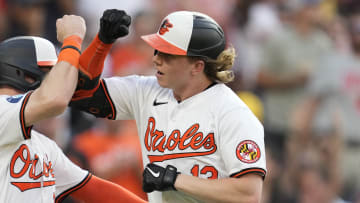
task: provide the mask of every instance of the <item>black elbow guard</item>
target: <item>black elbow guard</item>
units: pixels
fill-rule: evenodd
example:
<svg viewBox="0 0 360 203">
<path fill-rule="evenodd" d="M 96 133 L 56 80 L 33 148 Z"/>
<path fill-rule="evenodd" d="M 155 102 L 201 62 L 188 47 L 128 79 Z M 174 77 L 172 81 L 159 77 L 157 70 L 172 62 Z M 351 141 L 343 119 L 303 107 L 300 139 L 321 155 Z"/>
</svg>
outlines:
<svg viewBox="0 0 360 203">
<path fill-rule="evenodd" d="M 87 112 L 97 117 L 106 118 L 114 120 L 116 116 L 115 114 L 116 114 L 115 108 L 111 99 L 108 93 L 106 85 L 104 81 L 100 79 L 100 84 L 98 88 L 96 89 L 91 97 L 88 97 L 77 100 L 74 100 L 70 102 L 69 106 L 78 110 Z"/>
</svg>

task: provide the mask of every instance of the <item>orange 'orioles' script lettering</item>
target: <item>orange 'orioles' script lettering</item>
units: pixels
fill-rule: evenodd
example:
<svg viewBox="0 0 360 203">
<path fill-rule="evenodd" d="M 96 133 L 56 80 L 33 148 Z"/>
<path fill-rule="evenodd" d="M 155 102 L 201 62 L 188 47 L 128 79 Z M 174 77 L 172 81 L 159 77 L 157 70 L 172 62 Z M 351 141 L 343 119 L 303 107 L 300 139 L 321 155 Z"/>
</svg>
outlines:
<svg viewBox="0 0 360 203">
<path fill-rule="evenodd" d="M 43 170 L 36 174 L 36 166 L 38 162 L 39 158 L 37 154 L 34 155 L 34 159 L 31 159 L 30 153 L 29 149 L 27 145 L 23 144 L 19 148 L 14 154 L 11 160 L 10 167 L 10 173 L 11 177 L 15 178 L 19 178 L 25 175 L 28 170 L 28 175 L 31 179 L 36 180 L 44 176 L 49 178 L 50 174 L 53 179 L 54 177 L 51 160 L 47 164 L 44 159 L 43 164 Z M 12 182 L 10 183 L 17 187 L 22 191 L 30 189 L 37 188 L 41 187 L 41 182 Z M 54 185 L 56 181 L 43 181 L 43 187 L 50 186 Z M 15 165 L 19 165 L 23 167 L 19 170 L 15 171 Z M 16 163 L 20 161 L 22 163 Z"/>
<path fill-rule="evenodd" d="M 149 117 L 148 122 L 147 129 L 145 135 L 145 146 L 148 151 L 154 151 L 164 152 L 166 149 L 170 151 L 174 150 L 176 148 L 183 150 L 190 148 L 196 150 L 204 149 L 205 151 L 194 152 L 184 153 L 179 153 L 156 155 L 148 155 L 150 162 L 157 162 L 171 159 L 198 156 L 202 156 L 211 154 L 215 152 L 217 148 L 214 138 L 214 134 L 210 133 L 205 137 L 202 132 L 198 132 L 199 124 L 194 124 L 187 129 L 185 133 L 181 137 L 181 132 L 178 130 L 173 130 L 167 138 L 163 131 L 156 130 L 155 125 L 156 121 L 153 117 Z"/>
</svg>

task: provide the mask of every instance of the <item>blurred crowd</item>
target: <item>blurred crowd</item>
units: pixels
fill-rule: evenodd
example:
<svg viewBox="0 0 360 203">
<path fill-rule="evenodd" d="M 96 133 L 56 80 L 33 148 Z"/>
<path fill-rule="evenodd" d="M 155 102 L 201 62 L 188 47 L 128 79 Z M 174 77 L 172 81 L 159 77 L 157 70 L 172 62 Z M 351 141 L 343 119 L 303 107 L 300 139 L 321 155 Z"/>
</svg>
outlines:
<svg viewBox="0 0 360 203">
<path fill-rule="evenodd" d="M 126 10 L 133 18 L 130 35 L 117 41 L 106 60 L 103 76 L 124 76 L 132 74 L 147 75 L 153 74 L 152 61 L 153 50 L 140 39 L 142 35 L 156 32 L 162 18 L 172 11 L 179 10 L 187 10 L 203 12 L 214 18 L 223 28 L 226 34 L 228 45 L 236 48 L 237 56 L 234 71 L 237 79 L 228 85 L 245 101 L 264 125 L 268 172 L 265 180 L 262 203 L 331 203 L 360 202 L 360 0 L 354 0 L 159 0 L 0 0 L 0 41 L 10 37 L 21 35 L 32 35 L 47 38 L 57 45 L 55 20 L 65 14 L 74 14 L 83 16 L 87 24 L 87 34 L 84 47 L 88 45 L 99 29 L 99 19 L 105 9 L 114 8 Z M 100 177 L 113 181 L 127 188 L 146 200 L 146 196 L 141 189 L 141 176 L 142 170 L 141 149 L 134 121 L 111 121 L 95 118 L 89 115 L 70 109 L 65 114 L 54 119 L 44 121 L 35 127 L 56 141 L 73 161 Z"/>
</svg>

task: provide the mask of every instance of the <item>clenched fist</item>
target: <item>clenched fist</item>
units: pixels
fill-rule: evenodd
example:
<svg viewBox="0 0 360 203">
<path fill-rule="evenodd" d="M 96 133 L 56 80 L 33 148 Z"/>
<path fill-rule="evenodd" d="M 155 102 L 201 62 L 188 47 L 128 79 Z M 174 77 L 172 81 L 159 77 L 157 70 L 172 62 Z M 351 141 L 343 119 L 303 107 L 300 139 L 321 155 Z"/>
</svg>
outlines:
<svg viewBox="0 0 360 203">
<path fill-rule="evenodd" d="M 71 15 L 65 15 L 61 18 L 57 19 L 56 23 L 57 31 L 57 38 L 59 42 L 63 42 L 63 40 L 69 36 L 73 35 L 77 35 L 78 36 L 83 40 L 86 32 L 86 26 L 85 21 L 81 16 Z"/>
<path fill-rule="evenodd" d="M 102 17 L 101 16 L 100 22 L 99 39 L 103 42 L 107 44 L 110 44 L 114 42 L 117 38 L 126 36 L 129 32 L 129 27 L 131 23 L 131 17 L 124 12 L 126 11 L 114 9 L 108 9 L 110 10 L 105 10 Z"/>
</svg>

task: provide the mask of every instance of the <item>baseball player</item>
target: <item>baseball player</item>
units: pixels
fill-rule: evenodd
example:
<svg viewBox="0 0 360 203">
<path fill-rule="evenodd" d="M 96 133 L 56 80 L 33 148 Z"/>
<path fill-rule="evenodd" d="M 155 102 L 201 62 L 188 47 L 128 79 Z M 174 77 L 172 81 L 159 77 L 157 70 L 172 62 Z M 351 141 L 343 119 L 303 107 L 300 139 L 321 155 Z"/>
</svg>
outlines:
<svg viewBox="0 0 360 203">
<path fill-rule="evenodd" d="M 145 202 L 136 196 L 119 186 L 96 177 L 72 163 L 63 153 L 59 147 L 50 139 L 32 129 L 32 125 L 38 121 L 60 114 L 65 110 L 75 90 L 78 77 L 78 65 L 82 40 L 85 34 L 86 27 L 83 19 L 79 16 L 67 15 L 57 21 L 57 34 L 59 41 L 64 42 L 58 58 L 53 44 L 46 39 L 28 36 L 11 38 L 0 44 L 0 163 L 0 202 L 12 202 L 16 203 L 27 202 L 60 202 L 70 193 L 74 198 L 88 202 Z M 43 81 L 45 70 L 52 68 Z M 100 187 L 103 192 L 98 192 Z"/>
<path fill-rule="evenodd" d="M 170 14 L 164 18 L 157 34 L 142 36 L 142 39 L 155 49 L 153 61 L 157 72 L 155 76 L 135 76 L 107 78 L 99 80 L 96 74 L 91 75 L 92 79 L 87 76 L 79 76 L 83 80 L 95 85 L 78 87 L 73 98 L 72 106 L 90 113 L 98 117 L 106 117 L 110 119 L 136 119 L 138 131 L 141 144 L 144 165 L 143 182 L 143 190 L 148 193 L 149 201 L 155 203 L 172 202 L 260 202 L 263 180 L 266 174 L 265 155 L 262 125 L 234 92 L 222 83 L 232 81 L 233 75 L 231 70 L 235 55 L 233 48 L 225 49 L 225 40 L 224 33 L 220 26 L 210 17 L 201 13 L 185 11 L 179 11 Z M 93 55 L 99 57 L 98 51 L 86 50 L 87 56 L 82 58 L 86 61 L 91 61 Z M 102 67 L 98 61 L 98 66 L 91 66 L 92 72 L 101 72 Z M 89 47 L 94 46 L 99 40 L 98 35 Z M 108 42 L 113 42 L 112 37 L 108 36 Z M 118 11 L 112 10 L 115 16 Z M 80 91 L 88 93 L 82 95 Z"/>
</svg>

